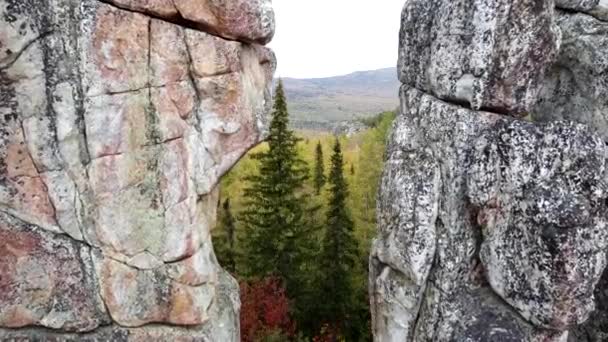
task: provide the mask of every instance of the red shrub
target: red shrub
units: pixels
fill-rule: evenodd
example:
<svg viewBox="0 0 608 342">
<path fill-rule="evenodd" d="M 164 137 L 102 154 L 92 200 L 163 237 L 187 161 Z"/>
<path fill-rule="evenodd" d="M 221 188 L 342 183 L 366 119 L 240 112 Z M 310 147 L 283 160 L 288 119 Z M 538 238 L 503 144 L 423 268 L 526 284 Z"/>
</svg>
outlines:
<svg viewBox="0 0 608 342">
<path fill-rule="evenodd" d="M 254 342 L 266 335 L 278 332 L 282 335 L 292 337 L 295 331 L 295 324 L 291 319 L 289 313 L 289 300 L 287 297 L 285 289 L 280 280 L 276 278 L 268 278 L 258 281 L 249 283 L 241 282 L 240 287 L 242 304 L 240 318 L 242 342 Z"/>
</svg>

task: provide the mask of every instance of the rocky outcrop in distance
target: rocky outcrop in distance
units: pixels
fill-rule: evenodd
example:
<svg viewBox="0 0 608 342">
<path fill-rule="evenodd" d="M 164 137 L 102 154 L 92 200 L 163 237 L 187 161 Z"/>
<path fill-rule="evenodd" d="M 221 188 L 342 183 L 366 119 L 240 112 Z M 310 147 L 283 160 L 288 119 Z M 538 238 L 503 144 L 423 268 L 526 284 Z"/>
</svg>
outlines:
<svg viewBox="0 0 608 342">
<path fill-rule="evenodd" d="M 239 298 L 237 282 L 220 267 L 213 252 L 210 230 L 214 227 L 218 197 L 217 182 L 247 150 L 259 142 L 265 134 L 271 100 L 271 85 L 276 62 L 273 52 L 263 46 L 274 34 L 274 15 L 269 0 L 200 0 L 0 0 L 0 340 L 126 340 L 239 341 Z"/>
<path fill-rule="evenodd" d="M 605 1 L 496 0 L 407 0 L 402 15 L 398 75 L 403 84 L 400 92 L 401 106 L 389 140 L 384 173 L 378 196 L 378 236 L 373 244 L 370 259 L 370 292 L 374 341 L 528 341 L 532 342 L 603 341 L 608 337 L 608 302 L 606 298 L 608 227 L 606 167 L 608 128 L 606 123 L 608 91 Z"/>
</svg>

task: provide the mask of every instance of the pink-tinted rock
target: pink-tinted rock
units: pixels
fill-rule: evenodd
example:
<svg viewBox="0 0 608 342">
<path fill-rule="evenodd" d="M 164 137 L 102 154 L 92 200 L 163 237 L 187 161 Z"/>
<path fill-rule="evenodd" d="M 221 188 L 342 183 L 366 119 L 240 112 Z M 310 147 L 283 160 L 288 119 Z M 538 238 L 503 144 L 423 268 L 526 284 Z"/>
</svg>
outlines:
<svg viewBox="0 0 608 342">
<path fill-rule="evenodd" d="M 150 45 L 150 72 L 151 83 L 156 86 L 160 86 L 177 82 L 189 79 L 189 56 L 188 51 L 184 42 L 185 36 L 183 28 L 160 20 L 150 20 L 150 34 L 153 38 Z"/>
<path fill-rule="evenodd" d="M 86 57 L 85 62 L 85 81 L 87 88 L 87 95 L 92 96 L 108 93 L 115 93 L 144 88 L 148 82 L 149 48 L 150 39 L 149 34 L 150 19 L 144 15 L 118 10 L 110 6 L 99 6 L 96 13 L 91 37 L 83 37 L 87 45 L 83 51 Z"/>
<path fill-rule="evenodd" d="M 149 112 L 148 90 L 140 90 L 130 93 L 123 93 L 111 95 L 100 95 L 89 98 L 85 104 L 85 115 L 87 140 L 89 153 L 92 159 L 124 153 L 128 151 L 140 148 L 150 143 L 150 137 L 145 130 L 139 128 Z"/>
<path fill-rule="evenodd" d="M 275 25 L 274 16 L 270 0 L 108 0 L 117 6 L 151 15 L 175 22 L 185 22 L 189 25 L 228 39 L 240 40 L 265 44 L 271 40 L 274 34 Z"/>
<path fill-rule="evenodd" d="M 240 341 L 240 337 L 238 317 L 239 304 L 238 293 L 238 284 L 225 270 L 219 273 L 216 295 L 209 311 L 210 315 L 209 320 L 216 323 L 193 326 L 164 325 L 156 324 L 139 327 L 123 327 L 115 324 L 99 328 L 89 333 L 81 333 L 77 334 L 30 328 L 14 330 L 0 328 L 0 336 L 6 340 L 13 341 L 31 341 L 40 340 L 52 342 L 60 342 L 72 340 L 91 342 L 103 341 L 124 342 L 130 341 L 137 342 L 162 341 L 194 342 L 209 341 Z"/>
<path fill-rule="evenodd" d="M 22 221 L 19 230 L 0 227 L 0 262 L 5 283 L 16 288 L 0 295 L 0 340 L 10 335 L 5 328 L 28 326 L 48 327 L 60 333 L 96 329 L 90 336 L 100 337 L 117 326 L 146 326 L 120 335 L 136 340 L 151 339 L 174 340 L 191 336 L 177 326 L 191 326 L 197 337 L 215 341 L 238 341 L 238 287 L 227 275 L 222 282 L 210 239 L 210 229 L 215 223 L 219 178 L 250 148 L 260 141 L 265 132 L 275 63 L 273 53 L 254 42 L 268 40 L 272 34 L 272 12 L 266 1 L 193 2 L 127 1 L 70 1 L 0 0 L 0 195 L 0 213 Z M 217 297 L 217 289 L 229 286 L 228 300 Z M 112 326 L 99 329 L 101 315 Z M 126 11 L 127 3 L 138 5 Z M 157 331 L 145 325 L 158 324 Z M 107 306 L 109 315 L 102 315 Z"/>
<path fill-rule="evenodd" d="M 168 266 L 168 273 L 170 278 L 182 284 L 193 286 L 199 286 L 209 282 L 213 283 L 217 282 L 217 273 L 213 266 L 214 262 L 213 250 L 209 239 L 208 238 L 195 255 L 183 260 L 169 265 Z"/>
<path fill-rule="evenodd" d="M 49 230 L 60 231 L 56 227 L 55 212 L 47 194 L 47 189 L 38 172 L 25 143 L 22 129 L 9 121 L 0 130 L 4 133 L 0 140 L 0 154 L 2 170 L 0 177 L 0 204 L 9 209 L 15 214 L 33 221 Z"/>
<path fill-rule="evenodd" d="M 155 270 L 139 270 L 107 258 L 97 257 L 95 261 L 97 274 L 100 280 L 101 293 L 112 319 L 122 326 L 134 327 L 156 322 L 165 322 L 177 325 L 198 325 L 204 323 L 208 318 L 207 310 L 211 304 L 214 296 L 214 284 L 209 283 L 195 287 L 173 280 L 166 275 L 162 268 Z"/>
<path fill-rule="evenodd" d="M 0 326 L 11 327 L 20 327 L 37 325 L 69 331 L 88 331 L 94 329 L 108 320 L 99 294 L 88 246 L 65 237 L 42 231 L 4 213 L 0 213 Z"/>
</svg>

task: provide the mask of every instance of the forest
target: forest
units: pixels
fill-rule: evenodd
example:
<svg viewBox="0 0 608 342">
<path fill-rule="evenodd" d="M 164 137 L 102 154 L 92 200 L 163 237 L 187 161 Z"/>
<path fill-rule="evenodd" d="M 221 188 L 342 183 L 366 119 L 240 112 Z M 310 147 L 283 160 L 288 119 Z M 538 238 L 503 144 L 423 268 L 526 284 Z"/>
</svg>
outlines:
<svg viewBox="0 0 608 342">
<path fill-rule="evenodd" d="M 371 341 L 369 305 L 367 290 L 368 251 L 376 230 L 375 223 L 376 194 L 382 170 L 386 137 L 395 116 L 394 112 L 385 112 L 363 121 L 368 129 L 349 136 L 334 136 L 329 133 L 293 131 L 289 128 L 289 115 L 281 81 L 276 90 L 269 135 L 265 141 L 252 150 L 221 180 L 218 223 L 212 234 L 216 253 L 221 265 L 239 281 L 241 289 L 241 341 Z"/>
</svg>

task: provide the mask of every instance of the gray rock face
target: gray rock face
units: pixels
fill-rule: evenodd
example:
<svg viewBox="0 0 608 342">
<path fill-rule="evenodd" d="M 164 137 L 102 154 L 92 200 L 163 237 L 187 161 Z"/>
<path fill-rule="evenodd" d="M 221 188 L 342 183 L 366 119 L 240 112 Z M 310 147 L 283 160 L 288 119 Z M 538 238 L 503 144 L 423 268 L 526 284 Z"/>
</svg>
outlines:
<svg viewBox="0 0 608 342">
<path fill-rule="evenodd" d="M 593 291 L 606 265 L 606 252 L 608 240 L 608 229 L 605 212 L 606 185 L 604 181 L 606 151 L 604 143 L 585 126 L 563 122 L 538 125 L 517 121 L 493 127 L 481 135 L 474 144 L 474 150 L 467 180 L 468 195 L 471 203 L 478 207 L 477 222 L 481 227 L 483 236 L 480 257 L 488 280 L 494 291 L 528 320 L 538 326 L 552 329 L 563 330 L 585 321 L 594 308 Z"/>
<path fill-rule="evenodd" d="M 569 342 L 597 342 L 606 341 L 608 338 L 608 273 L 605 270 L 600 281 L 596 287 L 594 295 L 596 300 L 596 310 L 591 315 L 588 321 L 572 330 L 569 336 Z"/>
<path fill-rule="evenodd" d="M 550 1 L 409 1 L 404 7 L 400 40 L 399 76 L 402 82 L 401 107 L 389 140 L 386 162 L 378 197 L 378 236 L 371 247 L 369 288 L 375 341 L 497 341 L 564 342 L 587 336 L 607 336 L 593 327 L 605 323 L 585 322 L 591 317 L 602 317 L 603 308 L 608 227 L 606 169 L 607 147 L 602 138 L 607 130 L 592 123 L 598 115 L 582 113 L 583 106 L 599 108 L 604 104 L 601 94 L 605 89 L 603 42 L 603 23 L 592 15 L 555 11 Z M 603 5 L 597 1 L 558 1 L 558 7 L 591 12 Z M 547 114 L 546 122 L 531 122 L 517 119 L 530 111 L 534 119 Z"/>
<path fill-rule="evenodd" d="M 595 129 L 608 142 L 608 78 L 605 73 L 608 68 L 608 22 L 601 21 L 592 16 L 580 13 L 559 12 L 557 21 L 563 36 L 563 41 L 558 60 L 550 69 L 540 91 L 538 103 L 532 111 L 533 119 L 540 121 L 569 120 L 586 124 Z"/>
<path fill-rule="evenodd" d="M 210 232 L 215 223 L 219 179 L 247 151 L 265 135 L 275 61 L 272 51 L 261 45 L 271 39 L 274 29 L 274 17 L 269 1 L 148 1 L 0 0 L 0 340 L 80 339 L 103 340 L 156 340 L 239 341 L 238 285 L 220 267 L 214 255 Z"/>
<path fill-rule="evenodd" d="M 541 121 L 562 120 L 564 119 L 584 123 L 601 135 L 604 141 L 608 141 L 608 79 L 605 74 L 608 69 L 608 16 L 601 17 L 602 7 L 607 8 L 606 3 L 600 1 L 594 9 L 577 9 L 586 13 L 559 12 L 558 23 L 565 39 L 557 63 L 550 69 L 540 93 L 539 102 L 532 113 L 533 119 Z M 569 341 L 574 342 L 603 341 L 608 339 L 608 298 L 606 294 L 608 290 L 608 275 L 605 271 L 595 291 L 596 311 L 592 313 L 587 322 L 571 331 Z"/>
<path fill-rule="evenodd" d="M 601 178 L 606 150 L 603 143 L 584 126 L 568 123 L 533 124 L 486 112 L 477 112 L 441 101 L 431 96 L 405 86 L 402 90 L 402 113 L 395 124 L 387 154 L 387 162 L 380 191 L 378 214 L 380 234 L 373 247 L 370 263 L 370 290 L 376 341 L 451 341 L 468 339 L 484 341 L 483 336 L 506 333 L 502 340 L 531 341 L 543 336 L 557 341 L 567 335 L 566 328 L 585 320 L 593 309 L 593 290 L 605 266 L 605 248 L 608 241 L 603 205 L 606 195 Z M 488 327 L 482 332 L 472 327 L 461 330 L 463 322 Z M 562 197 L 546 189 L 559 189 L 569 195 Z"/>
<path fill-rule="evenodd" d="M 589 11 L 595 8 L 599 5 L 600 0 L 556 0 L 555 5 L 559 8 L 567 9 L 572 10 L 584 12 L 585 11 Z"/>
<path fill-rule="evenodd" d="M 401 82 L 434 95 L 440 99 L 464 103 L 477 110 L 485 109 L 517 116 L 529 111 L 535 103 L 539 86 L 546 69 L 556 58 L 560 43 L 560 34 L 554 19 L 553 0 L 515 0 L 511 1 L 491 0 L 408 0 L 403 10 L 400 39 L 398 71 Z"/>
<path fill-rule="evenodd" d="M 578 12 L 584 12 L 596 17 L 598 20 L 608 21 L 608 1 L 604 0 L 556 0 L 555 3 L 558 8 L 560 8 Z"/>
</svg>

